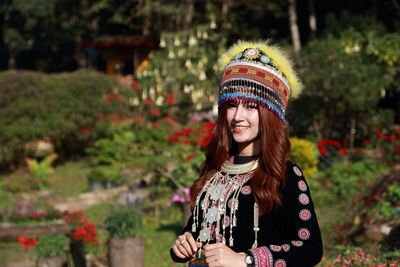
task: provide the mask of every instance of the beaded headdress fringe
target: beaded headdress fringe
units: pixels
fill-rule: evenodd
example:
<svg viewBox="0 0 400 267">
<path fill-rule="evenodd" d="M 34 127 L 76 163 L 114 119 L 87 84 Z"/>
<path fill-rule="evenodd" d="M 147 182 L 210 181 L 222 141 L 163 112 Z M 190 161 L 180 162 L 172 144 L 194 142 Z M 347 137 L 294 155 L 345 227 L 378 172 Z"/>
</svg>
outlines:
<svg viewBox="0 0 400 267">
<path fill-rule="evenodd" d="M 253 42 L 240 41 L 224 53 L 219 60 L 219 66 L 223 71 L 219 88 L 219 108 L 225 103 L 229 101 L 244 101 L 257 104 L 271 111 L 279 117 L 281 121 L 285 124 L 285 111 L 290 97 L 297 97 L 300 93 L 302 89 L 302 85 L 297 76 L 292 63 L 289 58 L 279 47 L 271 45 L 269 41 Z"/>
</svg>

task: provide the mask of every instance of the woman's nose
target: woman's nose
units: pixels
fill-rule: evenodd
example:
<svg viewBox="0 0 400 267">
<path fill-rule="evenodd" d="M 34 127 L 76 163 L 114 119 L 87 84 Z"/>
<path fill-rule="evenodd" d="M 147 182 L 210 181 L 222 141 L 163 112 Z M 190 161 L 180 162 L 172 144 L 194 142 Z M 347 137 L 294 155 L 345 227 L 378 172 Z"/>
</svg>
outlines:
<svg viewBox="0 0 400 267">
<path fill-rule="evenodd" d="M 242 104 L 239 104 L 237 107 L 234 118 L 236 120 L 234 121 L 239 121 L 243 120 L 245 110 Z"/>
</svg>

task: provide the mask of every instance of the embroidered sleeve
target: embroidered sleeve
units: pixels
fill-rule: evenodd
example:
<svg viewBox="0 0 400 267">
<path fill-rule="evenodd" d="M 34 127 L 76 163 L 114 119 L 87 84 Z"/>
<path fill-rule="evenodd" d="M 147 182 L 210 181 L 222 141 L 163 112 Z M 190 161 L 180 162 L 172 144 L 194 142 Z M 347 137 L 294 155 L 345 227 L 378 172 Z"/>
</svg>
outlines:
<svg viewBox="0 0 400 267">
<path fill-rule="evenodd" d="M 249 250 L 255 260 L 255 267 L 267 267 L 272 266 L 276 267 L 295 266 L 314 266 L 322 259 L 322 243 L 320 231 L 314 209 L 307 182 L 305 180 L 300 169 L 295 165 L 289 165 L 287 172 L 287 183 L 288 188 L 287 192 L 288 202 L 288 219 L 290 223 L 289 238 L 280 244 L 269 244 L 265 246 Z"/>
</svg>

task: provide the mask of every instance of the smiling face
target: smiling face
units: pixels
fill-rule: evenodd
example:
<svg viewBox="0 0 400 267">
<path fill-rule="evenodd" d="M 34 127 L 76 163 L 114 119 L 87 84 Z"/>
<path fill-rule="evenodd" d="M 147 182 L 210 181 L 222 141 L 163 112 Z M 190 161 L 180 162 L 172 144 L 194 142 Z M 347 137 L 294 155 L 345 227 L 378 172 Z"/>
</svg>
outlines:
<svg viewBox="0 0 400 267">
<path fill-rule="evenodd" d="M 226 115 L 229 128 L 233 138 L 238 145 L 238 154 L 244 156 L 256 155 L 259 154 L 260 150 L 259 123 L 259 113 L 257 104 L 248 103 L 244 103 L 242 101 L 238 102 L 229 102 Z"/>
</svg>

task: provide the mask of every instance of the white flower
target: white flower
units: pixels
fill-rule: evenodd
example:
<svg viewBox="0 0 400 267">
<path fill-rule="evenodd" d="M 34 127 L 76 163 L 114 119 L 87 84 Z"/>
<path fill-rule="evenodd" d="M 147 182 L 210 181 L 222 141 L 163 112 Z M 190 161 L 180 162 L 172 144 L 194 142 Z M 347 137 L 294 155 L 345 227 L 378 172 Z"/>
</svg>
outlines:
<svg viewBox="0 0 400 267">
<path fill-rule="evenodd" d="M 194 36 L 190 36 L 189 42 L 189 46 L 195 46 L 197 44 L 197 40 Z"/>
<path fill-rule="evenodd" d="M 205 30 L 203 33 L 203 39 L 207 40 L 208 38 L 208 34 Z"/>
<path fill-rule="evenodd" d="M 157 103 L 155 104 L 159 106 L 162 105 L 163 101 L 163 97 L 162 96 L 158 96 L 155 102 Z"/>
<path fill-rule="evenodd" d="M 199 78 L 201 81 L 207 80 L 206 79 L 207 77 L 204 71 L 201 71 Z"/>
<path fill-rule="evenodd" d="M 165 48 L 166 46 L 166 42 L 164 38 L 161 38 L 160 43 L 160 47 Z"/>
<path fill-rule="evenodd" d="M 187 59 L 185 63 L 185 67 L 190 70 L 192 66 L 191 60 Z"/>
<path fill-rule="evenodd" d="M 168 55 L 168 58 L 173 59 L 175 58 L 175 53 L 174 55 L 173 51 L 170 51 Z"/>
<path fill-rule="evenodd" d="M 184 91 L 183 89 L 184 93 L 189 93 L 190 91 L 190 87 L 188 85 L 184 85 Z"/>
<path fill-rule="evenodd" d="M 216 29 L 217 27 L 215 20 L 213 19 L 210 24 L 210 28 L 212 29 Z"/>
<path fill-rule="evenodd" d="M 181 43 L 178 36 L 176 36 L 174 40 L 174 45 L 176 46 L 180 46 L 181 44 Z"/>
</svg>

